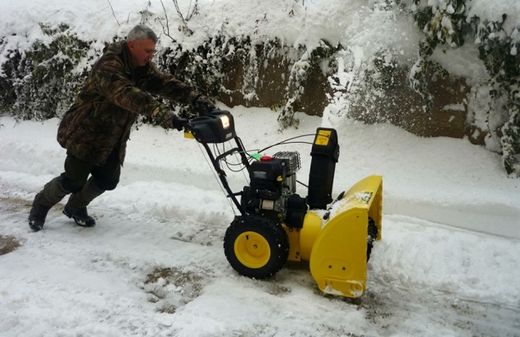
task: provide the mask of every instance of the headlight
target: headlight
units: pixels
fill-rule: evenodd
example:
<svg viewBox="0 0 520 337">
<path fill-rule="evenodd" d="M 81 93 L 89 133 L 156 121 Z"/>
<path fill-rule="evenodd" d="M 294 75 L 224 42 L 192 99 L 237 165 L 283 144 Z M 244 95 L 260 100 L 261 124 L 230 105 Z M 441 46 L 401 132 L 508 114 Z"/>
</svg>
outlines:
<svg viewBox="0 0 520 337">
<path fill-rule="evenodd" d="M 230 126 L 230 121 L 228 116 L 227 115 L 223 115 L 219 117 L 221 121 L 223 128 L 226 129 Z"/>
</svg>

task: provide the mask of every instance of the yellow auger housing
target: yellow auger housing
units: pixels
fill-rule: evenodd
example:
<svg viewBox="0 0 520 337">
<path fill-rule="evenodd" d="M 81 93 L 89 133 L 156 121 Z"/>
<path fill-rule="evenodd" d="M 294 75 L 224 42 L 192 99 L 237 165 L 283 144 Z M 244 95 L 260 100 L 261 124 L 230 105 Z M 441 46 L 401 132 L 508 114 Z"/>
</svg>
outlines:
<svg viewBox="0 0 520 337">
<path fill-rule="evenodd" d="M 371 250 L 372 240 L 381 240 L 382 218 L 382 176 L 369 176 L 356 184 L 333 203 L 328 211 L 308 211 L 305 217 L 303 227 L 298 230 L 288 227 L 284 227 L 289 237 L 289 260 L 296 261 L 309 261 L 310 272 L 321 291 L 325 293 L 354 298 L 361 296 L 366 288 L 367 270 L 367 261 Z"/>
</svg>

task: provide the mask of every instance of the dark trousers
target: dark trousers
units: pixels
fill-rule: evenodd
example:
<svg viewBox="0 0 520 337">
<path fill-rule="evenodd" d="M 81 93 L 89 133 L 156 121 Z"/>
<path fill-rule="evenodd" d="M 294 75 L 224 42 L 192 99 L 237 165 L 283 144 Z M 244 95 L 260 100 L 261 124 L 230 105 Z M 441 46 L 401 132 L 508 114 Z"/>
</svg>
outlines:
<svg viewBox="0 0 520 337">
<path fill-rule="evenodd" d="M 60 176 L 61 183 L 63 188 L 73 193 L 80 191 L 86 183 L 89 175 L 92 175 L 91 180 L 100 190 L 111 190 L 115 189 L 119 181 L 120 175 L 120 167 L 119 157 L 117 151 L 113 151 L 103 166 L 95 166 L 68 153 L 65 162 L 64 167 L 65 171 Z"/>
</svg>

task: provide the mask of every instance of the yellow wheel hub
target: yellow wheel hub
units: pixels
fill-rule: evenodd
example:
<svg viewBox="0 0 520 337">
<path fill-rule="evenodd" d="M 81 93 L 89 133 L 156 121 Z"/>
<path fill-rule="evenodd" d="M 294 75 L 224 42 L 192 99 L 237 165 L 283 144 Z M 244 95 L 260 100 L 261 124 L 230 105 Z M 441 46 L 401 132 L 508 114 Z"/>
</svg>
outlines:
<svg viewBox="0 0 520 337">
<path fill-rule="evenodd" d="M 241 264 L 249 268 L 257 269 L 266 265 L 270 258 L 271 250 L 268 241 L 259 233 L 252 231 L 246 231 L 237 237 L 234 243 L 234 251 L 237 258 Z"/>
</svg>

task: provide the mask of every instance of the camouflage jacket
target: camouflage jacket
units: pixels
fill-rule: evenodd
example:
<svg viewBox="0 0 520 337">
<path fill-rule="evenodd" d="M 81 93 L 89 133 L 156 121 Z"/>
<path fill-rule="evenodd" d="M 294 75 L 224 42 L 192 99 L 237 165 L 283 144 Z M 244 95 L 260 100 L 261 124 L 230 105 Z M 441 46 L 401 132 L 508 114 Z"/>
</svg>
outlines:
<svg viewBox="0 0 520 337">
<path fill-rule="evenodd" d="M 100 166 L 105 162 L 113 150 L 118 151 L 120 163 L 123 163 L 126 151 L 126 143 L 129 137 L 131 128 L 139 114 L 153 117 L 159 122 L 169 117 L 171 113 L 165 109 L 161 109 L 161 104 L 150 94 L 156 94 L 185 103 L 191 103 L 197 94 L 192 88 L 172 76 L 160 73 L 152 62 L 145 67 L 137 67 L 133 66 L 126 42 L 119 42 L 110 45 L 93 67 L 86 81 L 74 103 L 64 116 L 58 128 L 58 142 L 71 154 L 94 165 Z"/>
</svg>

